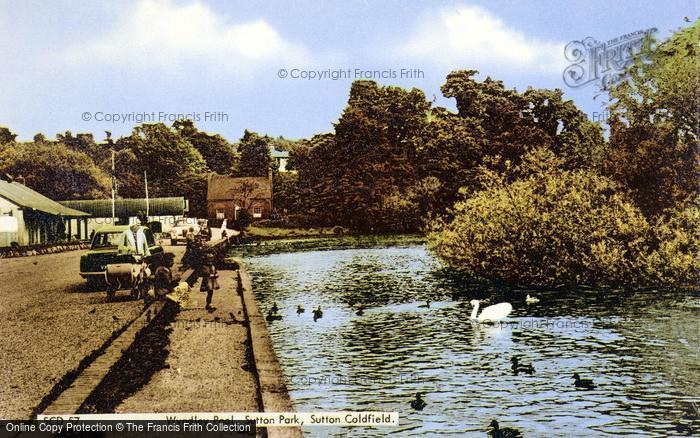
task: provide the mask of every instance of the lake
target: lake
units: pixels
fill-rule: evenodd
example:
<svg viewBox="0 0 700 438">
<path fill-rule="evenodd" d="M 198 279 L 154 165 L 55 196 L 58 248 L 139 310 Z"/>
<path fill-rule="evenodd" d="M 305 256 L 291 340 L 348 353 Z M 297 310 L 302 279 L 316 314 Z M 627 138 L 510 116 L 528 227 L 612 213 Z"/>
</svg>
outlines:
<svg viewBox="0 0 700 438">
<path fill-rule="evenodd" d="M 589 436 L 612 434 L 643 436 L 682 435 L 700 431 L 697 406 L 700 401 L 700 297 L 697 293 L 649 291 L 629 293 L 619 290 L 533 291 L 540 303 L 526 305 L 525 292 L 480 286 L 459 273 L 446 268 L 418 241 L 398 242 L 388 246 L 359 240 L 338 250 L 324 244 L 321 251 L 302 243 L 303 251 L 276 253 L 264 245 L 242 253 L 261 307 L 265 312 L 276 301 L 284 318 L 269 324 L 273 343 L 285 372 L 297 412 L 350 410 L 399 411 L 399 428 L 304 428 L 309 436 L 372 436 L 397 433 L 401 435 L 483 436 L 490 419 L 497 419 L 501 426 L 516 427 L 526 436 Z M 470 323 L 470 299 L 489 299 L 489 305 L 508 300 L 515 309 L 503 325 L 489 326 Z M 512 374 L 510 358 L 515 355 L 536 368 L 534 375 Z M 596 382 L 595 390 L 576 390 L 572 377 L 575 372 Z M 409 404 L 419 390 L 428 404 L 423 411 L 414 411 Z M 324 316 L 315 323 L 310 310 L 320 304 Z M 354 314 L 361 302 L 366 307 L 362 316 Z M 307 310 L 297 316 L 297 304 Z"/>
</svg>

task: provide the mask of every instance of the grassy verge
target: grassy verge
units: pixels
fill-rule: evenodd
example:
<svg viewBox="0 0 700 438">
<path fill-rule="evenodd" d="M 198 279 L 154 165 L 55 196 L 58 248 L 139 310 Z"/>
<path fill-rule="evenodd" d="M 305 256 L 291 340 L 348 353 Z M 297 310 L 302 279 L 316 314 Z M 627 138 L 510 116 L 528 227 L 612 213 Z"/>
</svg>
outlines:
<svg viewBox="0 0 700 438">
<path fill-rule="evenodd" d="M 304 237 L 333 237 L 339 234 L 338 227 L 300 228 L 265 227 L 257 226 L 253 224 L 248 227 L 246 231 L 246 237 L 252 240 L 259 240 L 278 239 Z M 343 234 L 347 232 L 347 230 L 343 230 Z"/>
<path fill-rule="evenodd" d="M 425 243 L 425 237 L 418 235 L 369 235 L 361 236 L 311 235 L 309 236 L 292 236 L 287 238 L 281 237 L 274 239 L 256 240 L 232 247 L 228 255 L 241 258 L 289 252 L 347 249 L 369 248 L 393 246 L 407 246 Z"/>
</svg>

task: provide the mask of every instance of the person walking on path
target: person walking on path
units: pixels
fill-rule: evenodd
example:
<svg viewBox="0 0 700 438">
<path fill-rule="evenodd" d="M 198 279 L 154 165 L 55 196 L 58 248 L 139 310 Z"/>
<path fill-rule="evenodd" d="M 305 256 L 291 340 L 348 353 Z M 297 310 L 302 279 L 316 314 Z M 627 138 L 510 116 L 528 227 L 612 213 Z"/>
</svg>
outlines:
<svg viewBox="0 0 700 438">
<path fill-rule="evenodd" d="M 214 290 L 219 289 L 218 278 L 218 274 L 214 262 L 214 256 L 212 252 L 207 252 L 204 257 L 204 261 L 202 264 L 200 274 L 202 278 L 200 289 L 200 291 L 207 293 L 205 310 L 212 312 L 216 309 L 211 305 L 213 297 Z"/>
</svg>

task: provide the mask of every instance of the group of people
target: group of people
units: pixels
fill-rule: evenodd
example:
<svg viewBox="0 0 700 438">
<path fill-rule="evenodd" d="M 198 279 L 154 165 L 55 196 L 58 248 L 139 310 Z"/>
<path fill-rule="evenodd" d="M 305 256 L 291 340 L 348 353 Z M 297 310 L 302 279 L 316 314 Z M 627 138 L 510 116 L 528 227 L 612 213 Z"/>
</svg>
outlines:
<svg viewBox="0 0 700 438">
<path fill-rule="evenodd" d="M 153 288 L 155 295 L 154 299 L 159 299 L 173 293 L 181 282 L 180 274 L 173 272 L 175 257 L 174 253 L 161 253 L 152 258 L 143 228 L 135 224 L 123 233 L 120 243 L 120 248 L 142 259 L 150 258 L 151 271 L 153 275 Z M 216 309 L 212 306 L 213 291 L 219 289 L 218 274 L 215 265 L 215 255 L 212 249 L 205 244 L 208 239 L 207 233 L 196 234 L 191 227 L 186 235 L 187 248 L 183 258 L 182 271 L 192 267 L 194 274 L 187 280 L 187 284 L 191 289 L 201 277 L 200 292 L 207 292 L 206 303 L 206 309 L 210 312 Z"/>
</svg>

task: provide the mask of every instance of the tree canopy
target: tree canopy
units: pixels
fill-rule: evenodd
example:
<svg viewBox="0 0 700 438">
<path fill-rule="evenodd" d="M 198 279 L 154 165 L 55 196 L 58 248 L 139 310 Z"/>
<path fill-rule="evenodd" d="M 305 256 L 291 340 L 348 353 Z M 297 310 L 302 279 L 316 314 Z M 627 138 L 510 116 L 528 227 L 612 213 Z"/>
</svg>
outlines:
<svg viewBox="0 0 700 438">
<path fill-rule="evenodd" d="M 675 207 L 693 199 L 698 190 L 700 178 L 700 156 L 698 108 L 700 108 L 700 82 L 697 43 L 700 38 L 700 22 L 696 22 L 691 26 L 676 33 L 671 38 L 652 49 L 653 45 L 647 44 L 628 71 L 628 80 L 621 82 L 611 90 L 610 140 L 606 149 L 602 167 L 604 172 L 630 189 L 635 201 L 649 217 L 666 213 Z"/>
<path fill-rule="evenodd" d="M 73 150 L 61 143 L 33 143 L 18 143 L 4 149 L 0 155 L 0 174 L 6 173 L 15 177 L 23 176 L 27 186 L 38 191 L 51 199 L 60 200 L 99 198 L 106 196 L 110 187 L 110 177 L 92 161 L 91 157 L 82 152 Z"/>
<path fill-rule="evenodd" d="M 253 177 L 268 176 L 272 168 L 272 160 L 270 148 L 271 141 L 270 137 L 257 135 L 259 134 L 246 130 L 238 145 L 240 156 L 237 173 L 240 176 Z"/>
</svg>

